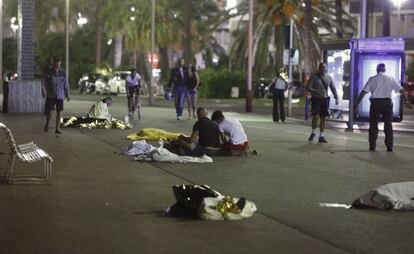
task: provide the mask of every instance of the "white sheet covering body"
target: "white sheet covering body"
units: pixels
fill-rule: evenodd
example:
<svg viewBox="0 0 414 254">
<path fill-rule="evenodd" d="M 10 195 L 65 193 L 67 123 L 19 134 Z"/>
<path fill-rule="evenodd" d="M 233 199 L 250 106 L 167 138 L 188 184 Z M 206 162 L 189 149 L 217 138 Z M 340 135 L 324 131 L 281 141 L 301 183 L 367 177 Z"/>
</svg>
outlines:
<svg viewBox="0 0 414 254">
<path fill-rule="evenodd" d="M 414 182 L 401 182 L 397 183 L 391 183 L 380 186 L 374 189 L 363 195 L 354 201 L 354 207 L 359 207 L 364 206 L 372 208 L 382 209 L 387 210 L 414 210 Z"/>
<path fill-rule="evenodd" d="M 212 158 L 206 155 L 201 156 L 203 157 L 181 156 L 173 153 L 162 147 L 163 145 L 162 139 L 159 141 L 161 146 L 157 148 L 148 143 L 144 140 L 140 141 L 134 141 L 123 154 L 134 156 L 138 156 L 134 160 L 143 161 L 147 161 L 170 162 L 186 163 L 189 162 L 198 163 L 202 163 L 213 162 Z"/>
<path fill-rule="evenodd" d="M 136 141 L 132 142 L 132 145 L 128 147 L 128 148 L 125 152 L 124 150 L 124 154 L 132 156 L 149 154 L 149 153 L 155 149 L 155 147 L 150 144 L 146 143 L 146 140 L 141 140 L 143 141 Z"/>
</svg>

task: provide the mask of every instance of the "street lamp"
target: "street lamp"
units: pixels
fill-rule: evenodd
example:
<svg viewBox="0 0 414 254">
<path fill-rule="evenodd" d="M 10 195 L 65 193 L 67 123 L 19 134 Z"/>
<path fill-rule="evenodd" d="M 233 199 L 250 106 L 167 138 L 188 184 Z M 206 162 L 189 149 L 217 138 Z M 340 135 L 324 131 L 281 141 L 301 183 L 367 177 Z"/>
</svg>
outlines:
<svg viewBox="0 0 414 254">
<path fill-rule="evenodd" d="M 81 13 L 78 13 L 78 15 L 77 24 L 81 27 L 86 24 L 87 24 L 88 20 L 85 16 L 84 18 Z"/>
<path fill-rule="evenodd" d="M 150 64 L 151 68 L 150 78 L 149 95 L 149 99 L 148 104 L 151 105 L 153 104 L 153 99 L 154 101 L 153 94 L 154 77 L 153 70 L 154 59 L 155 39 L 155 0 L 152 0 L 151 3 L 151 52 L 150 59 L 151 63 Z"/>
<path fill-rule="evenodd" d="M 70 0 L 66 0 L 66 11 L 65 28 L 66 32 L 65 37 L 65 62 L 66 80 L 67 84 L 70 85 L 69 80 L 69 14 Z"/>
<path fill-rule="evenodd" d="M 398 24 L 400 21 L 400 14 L 401 16 L 400 11 L 401 5 L 407 1 L 405 0 L 391 0 L 393 3 L 397 8 L 397 24 L 398 34 L 400 34 L 400 26 Z"/>
<path fill-rule="evenodd" d="M 3 59 L 2 61 L 3 55 L 3 19 L 3 0 L 0 0 L 0 86 L 3 86 Z M 4 108 L 3 111 L 4 113 Z"/>
<path fill-rule="evenodd" d="M 248 75 L 247 85 L 246 100 L 246 112 L 252 112 L 253 110 L 252 102 L 253 98 L 252 83 L 252 79 L 253 57 L 253 0 L 249 0 L 249 11 L 248 32 L 248 71 L 247 69 Z"/>
<path fill-rule="evenodd" d="M 18 23 L 17 25 L 16 22 L 17 21 L 16 17 L 12 17 L 10 20 L 10 24 L 11 22 L 10 26 L 13 31 L 13 33 L 14 35 L 16 31 L 19 27 Z"/>
<path fill-rule="evenodd" d="M 391 3 L 392 1 L 394 5 L 399 9 L 400 8 L 402 4 L 406 2 L 406 0 L 391 0 Z"/>
<path fill-rule="evenodd" d="M 236 9 L 237 4 L 237 0 L 228 0 L 226 4 L 225 10 L 226 9 L 229 13 L 231 15 L 236 15 L 238 12 L 237 7 Z"/>
</svg>

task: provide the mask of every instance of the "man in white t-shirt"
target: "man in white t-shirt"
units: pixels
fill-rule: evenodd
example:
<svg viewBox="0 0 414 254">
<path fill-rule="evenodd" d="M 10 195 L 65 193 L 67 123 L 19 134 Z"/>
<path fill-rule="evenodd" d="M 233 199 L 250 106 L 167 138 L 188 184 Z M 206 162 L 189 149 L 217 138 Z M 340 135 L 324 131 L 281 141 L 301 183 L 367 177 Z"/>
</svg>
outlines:
<svg viewBox="0 0 414 254">
<path fill-rule="evenodd" d="M 245 153 L 248 148 L 248 139 L 243 127 L 239 121 L 235 119 L 226 119 L 221 111 L 215 111 L 212 115 L 212 120 L 218 123 L 219 129 L 222 135 L 221 136 L 223 143 L 223 150 L 230 152 L 230 155 L 241 155 Z"/>
<path fill-rule="evenodd" d="M 354 107 L 355 112 L 366 93 L 371 93 L 370 101 L 371 101 L 370 109 L 369 146 L 369 151 L 376 151 L 376 141 L 378 134 L 378 121 L 381 114 L 384 122 L 385 143 L 387 147 L 387 151 L 392 152 L 393 150 L 393 131 L 392 124 L 393 112 L 392 91 L 399 92 L 403 95 L 407 106 L 411 108 L 406 92 L 394 78 L 385 74 L 386 68 L 384 63 L 377 64 L 377 74 L 369 78 L 363 89 L 358 97 Z"/>
<path fill-rule="evenodd" d="M 132 70 L 131 68 L 131 72 L 126 78 L 126 83 L 125 81 L 128 104 L 128 115 L 130 119 L 133 119 L 134 114 L 135 110 L 137 111 L 138 115 L 138 119 L 140 119 L 140 99 L 141 87 L 140 83 L 141 79 L 141 76 L 137 73 L 135 68 L 133 68 Z"/>
</svg>

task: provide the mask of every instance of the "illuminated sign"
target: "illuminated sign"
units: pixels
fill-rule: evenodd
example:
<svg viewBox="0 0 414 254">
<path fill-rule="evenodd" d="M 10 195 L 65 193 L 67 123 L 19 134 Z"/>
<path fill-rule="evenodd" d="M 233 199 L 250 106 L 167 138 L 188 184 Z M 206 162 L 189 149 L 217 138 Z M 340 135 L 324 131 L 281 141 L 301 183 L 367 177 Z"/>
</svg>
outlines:
<svg viewBox="0 0 414 254">
<path fill-rule="evenodd" d="M 389 51 L 387 52 L 394 51 L 404 51 L 405 47 L 405 42 L 401 39 L 392 39 L 394 40 L 386 39 L 358 39 L 356 45 L 356 50 L 363 51 Z"/>
</svg>

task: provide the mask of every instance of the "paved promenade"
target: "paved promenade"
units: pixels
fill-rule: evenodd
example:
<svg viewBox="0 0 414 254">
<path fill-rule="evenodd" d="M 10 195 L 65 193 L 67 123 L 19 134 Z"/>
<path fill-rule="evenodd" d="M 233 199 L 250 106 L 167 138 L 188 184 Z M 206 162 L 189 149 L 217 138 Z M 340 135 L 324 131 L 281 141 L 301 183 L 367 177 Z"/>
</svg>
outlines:
<svg viewBox="0 0 414 254">
<path fill-rule="evenodd" d="M 406 181 L 414 181 L 414 135 L 405 131 L 396 134 L 394 153 L 385 152 L 382 133 L 379 138 L 376 152 L 368 152 L 367 131 L 347 132 L 340 128 L 330 128 L 326 133 L 329 144 L 308 143 L 307 139 L 310 131 L 309 123 L 290 117 L 285 124 L 273 123 L 267 107 L 258 108 L 259 113 L 248 114 L 219 102 L 201 102 L 212 113 L 214 109 L 222 109 L 227 117 L 239 119 L 245 127 L 252 148 L 258 151 L 259 155 L 247 157 L 217 157 L 212 164 L 180 164 L 137 162 L 121 153 L 131 142 L 125 139 L 127 134 L 148 127 L 162 128 L 168 131 L 190 133 L 194 120 L 175 121 L 174 110 L 163 101 L 159 106 L 142 108 L 142 121 L 135 121 L 133 130 L 65 129 L 62 135 L 42 132 L 44 117 L 40 114 L 0 114 L 0 121 L 11 128 L 18 143 L 33 141 L 50 153 L 54 160 L 52 185 L 0 185 L 0 254 L 29 253 L 109 253 L 286 253 L 414 253 L 414 213 L 348 209 L 328 207 L 324 204 L 351 204 L 354 199 L 368 190 L 384 183 Z M 170 187 L 176 184 L 206 184 L 224 194 L 246 198 L 256 203 L 258 210 L 251 218 L 239 221 L 204 221 L 163 217 L 161 212 L 175 201 Z M 85 114 L 98 96 L 72 96 L 71 102 L 65 104 L 64 116 Z M 115 117 L 124 119 L 126 97 L 115 97 L 110 110 Z M 0 173 L 4 173 L 7 160 L 7 147 L 4 136 L 0 132 Z M 21 168 L 30 171 L 34 167 L 18 164 Z"/>
</svg>

